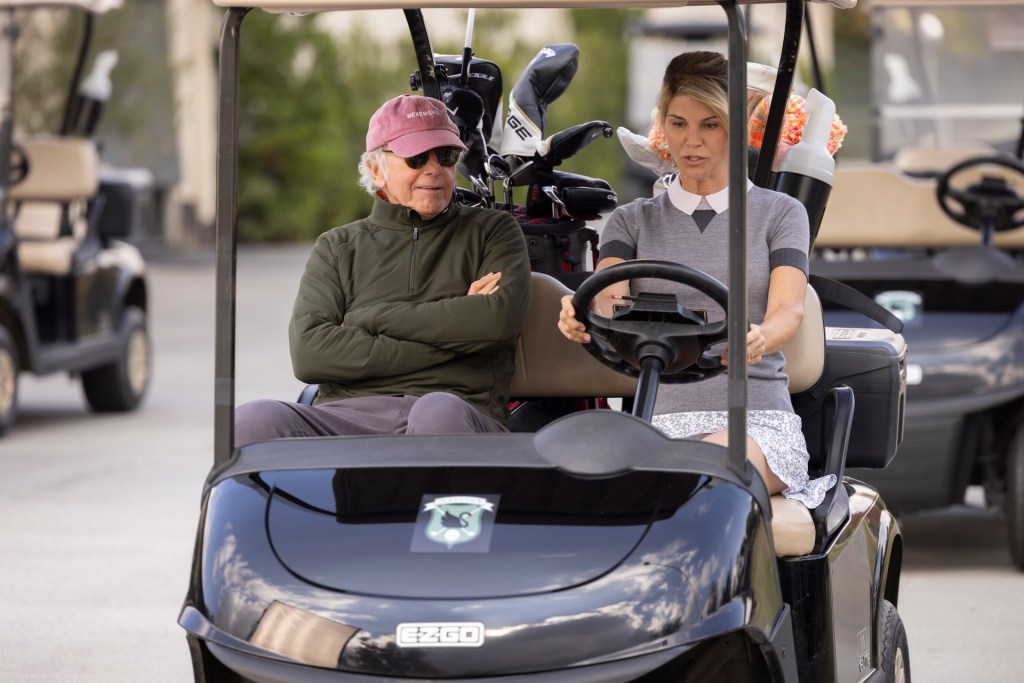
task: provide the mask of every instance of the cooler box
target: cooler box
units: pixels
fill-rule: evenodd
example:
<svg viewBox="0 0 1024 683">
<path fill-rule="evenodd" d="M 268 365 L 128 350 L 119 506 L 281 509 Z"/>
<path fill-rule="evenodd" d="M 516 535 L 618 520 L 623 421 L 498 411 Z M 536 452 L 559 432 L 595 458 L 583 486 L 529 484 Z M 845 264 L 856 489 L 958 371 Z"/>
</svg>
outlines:
<svg viewBox="0 0 1024 683">
<path fill-rule="evenodd" d="M 792 396 L 793 407 L 802 420 L 812 465 L 823 463 L 821 439 L 822 417 L 826 394 L 831 387 L 848 386 L 854 391 L 854 414 L 848 449 L 847 467 L 884 468 L 894 456 L 903 436 L 906 396 L 906 344 L 903 336 L 883 329 L 826 327 L 826 343 L 825 366 L 822 376 L 812 388 Z"/>
</svg>

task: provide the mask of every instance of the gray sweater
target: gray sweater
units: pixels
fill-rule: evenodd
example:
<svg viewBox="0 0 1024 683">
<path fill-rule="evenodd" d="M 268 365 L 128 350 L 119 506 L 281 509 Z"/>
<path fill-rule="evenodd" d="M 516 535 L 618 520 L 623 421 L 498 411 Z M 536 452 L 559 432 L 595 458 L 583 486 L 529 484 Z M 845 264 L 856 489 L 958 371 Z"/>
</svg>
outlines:
<svg viewBox="0 0 1024 683">
<path fill-rule="evenodd" d="M 600 258 L 609 257 L 670 260 L 698 269 L 728 284 L 728 209 L 711 217 L 702 231 L 692 216 L 680 208 L 683 192 L 676 183 L 671 190 L 651 199 L 638 199 L 617 209 L 609 218 L 602 234 Z M 770 270 L 783 265 L 795 267 L 807 274 L 808 221 L 805 209 L 798 201 L 786 195 L 751 185 L 747 197 L 748 233 L 748 313 L 751 323 L 763 322 L 766 310 Z M 702 382 L 660 386 L 654 414 L 727 409 L 727 376 L 723 374 Z M 777 352 L 764 356 L 761 362 L 748 368 L 748 408 L 758 410 L 792 410 L 783 353 Z M 659 280 L 636 280 L 631 283 L 632 294 L 642 291 L 675 293 L 685 307 L 707 310 L 708 320 L 722 320 L 725 312 L 708 297 L 682 285 Z"/>
</svg>

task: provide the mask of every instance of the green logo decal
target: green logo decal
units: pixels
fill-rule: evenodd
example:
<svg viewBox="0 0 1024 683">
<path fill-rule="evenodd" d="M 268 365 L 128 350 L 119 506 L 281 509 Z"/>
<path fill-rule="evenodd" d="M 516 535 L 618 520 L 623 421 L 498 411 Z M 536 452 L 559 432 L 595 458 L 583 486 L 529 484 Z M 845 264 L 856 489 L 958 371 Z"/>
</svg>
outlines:
<svg viewBox="0 0 1024 683">
<path fill-rule="evenodd" d="M 451 550 L 457 546 L 464 546 L 458 550 L 465 552 L 486 552 L 489 547 L 490 534 L 499 496 L 490 495 L 486 496 L 454 495 L 447 496 L 425 495 L 422 502 L 416 531 L 411 550 L 416 551 L 436 552 L 443 551 L 437 544 Z"/>
</svg>

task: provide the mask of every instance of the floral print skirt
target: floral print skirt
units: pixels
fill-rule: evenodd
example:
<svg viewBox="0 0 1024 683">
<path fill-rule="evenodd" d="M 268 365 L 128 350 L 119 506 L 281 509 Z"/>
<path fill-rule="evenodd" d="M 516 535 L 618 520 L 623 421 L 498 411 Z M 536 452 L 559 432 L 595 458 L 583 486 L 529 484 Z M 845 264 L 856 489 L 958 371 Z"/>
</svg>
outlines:
<svg viewBox="0 0 1024 683">
<path fill-rule="evenodd" d="M 747 414 L 747 434 L 763 450 L 769 468 L 786 486 L 782 493 L 785 497 L 797 500 L 809 508 L 815 508 L 821 503 L 827 491 L 836 484 L 836 475 L 830 475 L 810 480 L 808 473 L 809 456 L 801 427 L 801 418 L 794 413 L 780 410 L 749 410 Z M 727 411 L 697 411 L 664 414 L 653 416 L 652 424 L 671 438 L 684 438 L 712 433 L 728 429 Z"/>
</svg>

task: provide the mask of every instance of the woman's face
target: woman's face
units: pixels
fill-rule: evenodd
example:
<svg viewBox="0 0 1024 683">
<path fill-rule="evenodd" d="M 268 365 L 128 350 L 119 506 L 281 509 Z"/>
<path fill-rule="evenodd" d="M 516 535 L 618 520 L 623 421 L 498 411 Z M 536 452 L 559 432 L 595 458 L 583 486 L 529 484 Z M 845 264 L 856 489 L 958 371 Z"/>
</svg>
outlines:
<svg viewBox="0 0 1024 683">
<path fill-rule="evenodd" d="M 724 189 L 728 183 L 728 130 L 710 107 L 685 95 L 678 95 L 669 101 L 663 127 L 672 157 L 680 171 L 680 182 L 683 188 L 695 194 L 708 195 Z"/>
</svg>

